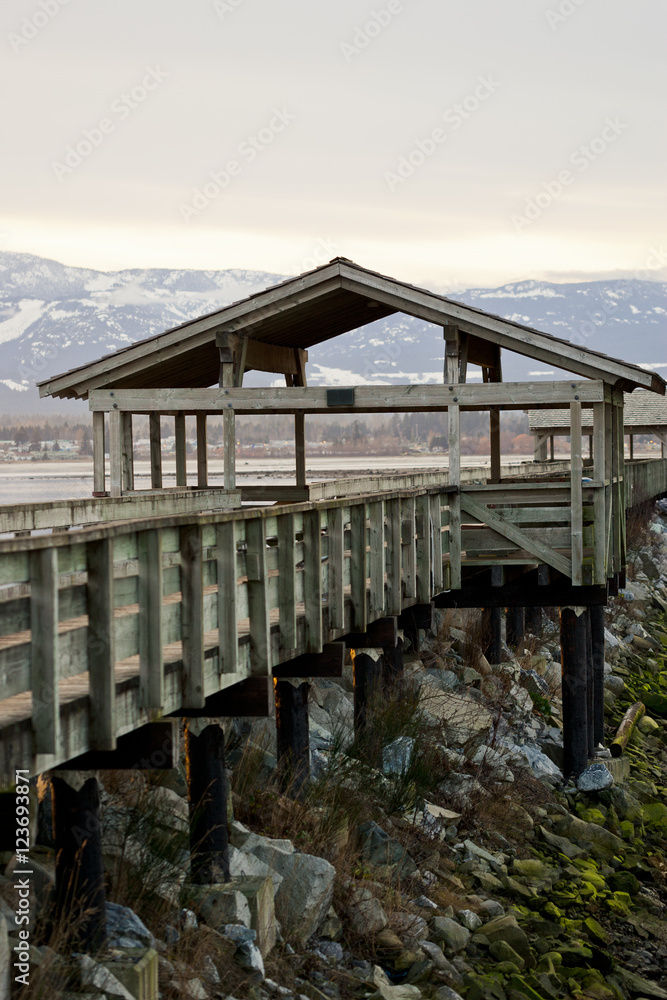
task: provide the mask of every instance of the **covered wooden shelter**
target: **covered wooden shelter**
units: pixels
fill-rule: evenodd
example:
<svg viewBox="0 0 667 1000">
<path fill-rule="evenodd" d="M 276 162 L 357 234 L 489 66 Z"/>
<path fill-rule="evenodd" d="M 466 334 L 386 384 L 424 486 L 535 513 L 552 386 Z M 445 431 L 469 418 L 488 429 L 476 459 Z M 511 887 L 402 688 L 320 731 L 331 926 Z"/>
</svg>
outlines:
<svg viewBox="0 0 667 1000">
<path fill-rule="evenodd" d="M 634 437 L 641 435 L 650 435 L 661 441 L 661 457 L 665 458 L 665 447 L 667 443 L 667 400 L 651 392 L 636 391 L 624 394 L 624 434 L 629 440 L 629 458 L 634 459 Z M 554 438 L 559 437 L 569 437 L 571 432 L 568 412 L 556 409 L 529 410 L 529 428 L 534 437 L 535 462 L 544 462 L 555 457 Z M 591 453 L 592 451 L 593 421 L 593 411 L 585 408 L 582 412 L 582 434 L 589 437 Z"/>
<path fill-rule="evenodd" d="M 41 396 L 88 399 L 93 412 L 95 495 L 107 495 L 104 456 L 107 449 L 111 458 L 108 492 L 112 497 L 134 492 L 132 413 L 149 414 L 151 451 L 151 489 L 162 490 L 161 414 L 175 417 L 176 489 L 186 489 L 185 414 L 196 414 L 198 488 L 208 486 L 206 421 L 209 414 L 222 414 L 224 423 L 225 490 L 235 490 L 235 414 L 294 412 L 296 452 L 296 484 L 289 495 L 293 500 L 306 499 L 304 414 L 308 413 L 447 410 L 454 397 L 437 386 L 361 386 L 343 389 L 308 388 L 305 380 L 308 348 L 382 318 L 401 312 L 443 327 L 443 381 L 452 385 L 465 384 L 468 364 L 481 365 L 484 385 L 470 385 L 456 402 L 463 408 L 490 410 L 491 481 L 500 476 L 500 439 L 499 408 L 550 407 L 565 388 L 562 382 L 491 388 L 490 383 L 502 383 L 501 350 L 508 349 L 586 379 L 600 380 L 615 393 L 613 406 L 621 406 L 622 392 L 640 388 L 663 394 L 666 382 L 652 372 L 395 279 L 370 271 L 345 258 L 336 258 L 325 265 L 228 306 L 38 384 Z M 285 376 L 285 389 L 243 389 L 244 373 L 253 369 Z M 244 491 L 244 499 L 260 499 L 258 492 Z M 105 443 L 105 413 L 109 421 L 109 441 Z"/>
</svg>

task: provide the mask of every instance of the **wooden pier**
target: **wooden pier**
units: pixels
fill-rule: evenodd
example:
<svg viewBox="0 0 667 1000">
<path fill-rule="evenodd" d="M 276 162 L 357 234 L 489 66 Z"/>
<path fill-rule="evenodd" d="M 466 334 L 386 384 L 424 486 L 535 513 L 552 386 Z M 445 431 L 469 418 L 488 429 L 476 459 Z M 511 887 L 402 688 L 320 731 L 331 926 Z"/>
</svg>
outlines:
<svg viewBox="0 0 667 1000">
<path fill-rule="evenodd" d="M 16 771 L 167 766 L 174 751 L 174 719 L 189 718 L 187 746 L 218 791 L 208 813 L 197 812 L 197 843 L 211 834 L 192 868 L 209 875 L 225 858 L 226 836 L 214 834 L 224 810 L 224 746 L 206 721 L 227 716 L 268 716 L 277 696 L 278 747 L 301 781 L 307 772 L 307 678 L 340 675 L 347 649 L 354 649 L 359 725 L 364 724 L 366 695 L 383 675 L 366 649 L 382 649 L 387 676 L 400 670 L 399 628 L 415 641 L 436 607 L 483 607 L 492 631 L 489 648 L 498 649 L 499 608 L 561 607 L 564 703 L 580 707 L 583 690 L 598 690 L 585 720 L 565 712 L 565 755 L 569 773 L 580 773 L 601 726 L 601 688 L 590 681 L 600 660 L 601 608 L 625 581 L 626 509 L 667 493 L 667 460 L 624 461 L 624 395 L 640 388 L 664 396 L 666 383 L 654 373 L 366 270 L 340 257 L 324 267 L 42 384 L 41 394 L 88 399 L 94 422 L 94 497 L 89 500 L 0 507 L 0 550 L 0 782 L 9 790 Z M 309 414 L 439 412 L 446 414 L 449 462 L 441 470 L 307 482 L 305 422 Z M 440 326 L 444 336 L 442 385 L 310 387 L 305 383 L 308 347 L 399 310 Z M 294 414 L 295 482 L 286 486 L 238 487 L 235 468 L 235 418 L 243 414 Z M 500 435 L 502 410 L 556 410 L 572 441 L 568 461 L 501 466 Z M 485 469 L 461 469 L 461 414 L 471 410 L 488 412 L 491 464 Z M 560 382 L 503 383 L 501 349 L 516 351 L 571 373 Z M 151 489 L 135 489 L 132 415 L 148 414 L 151 440 Z M 213 488 L 207 472 L 207 420 L 222 415 L 224 427 L 224 488 Z M 175 418 L 177 485 L 162 485 L 161 417 Z M 185 462 L 185 416 L 197 417 L 197 488 L 188 488 Z M 244 388 L 243 373 L 252 368 L 284 376 L 285 387 Z M 593 658 L 586 656 L 587 623 L 580 614 L 592 608 Z M 521 641 L 524 611 L 511 617 L 512 642 Z M 481 367 L 482 385 L 466 380 L 472 365 Z M 590 436 L 590 455 L 583 456 L 582 435 Z"/>
</svg>

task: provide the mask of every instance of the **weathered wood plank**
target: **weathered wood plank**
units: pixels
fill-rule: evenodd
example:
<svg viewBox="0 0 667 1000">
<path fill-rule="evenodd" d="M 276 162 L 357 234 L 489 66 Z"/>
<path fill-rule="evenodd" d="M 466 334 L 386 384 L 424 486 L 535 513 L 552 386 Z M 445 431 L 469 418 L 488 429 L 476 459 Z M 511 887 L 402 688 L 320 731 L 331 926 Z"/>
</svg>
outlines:
<svg viewBox="0 0 667 1000">
<path fill-rule="evenodd" d="M 446 410 L 455 390 L 458 404 L 465 408 L 487 409 L 492 405 L 511 409 L 569 406 L 576 394 L 584 404 L 604 400 L 604 383 L 591 380 L 577 382 L 559 382 L 463 384 L 455 386 L 421 385 L 387 386 L 354 386 L 354 404 L 336 407 L 336 412 L 384 412 L 394 410 L 409 412 Z M 139 389 L 91 390 L 89 398 L 91 410 L 128 410 L 147 413 L 151 410 L 220 413 L 231 407 L 238 413 L 301 411 L 315 413 L 330 413 L 326 387 L 238 388 L 232 386 L 204 389 Z"/>
<path fill-rule="evenodd" d="M 164 702 L 163 661 L 163 624 L 162 620 L 163 578 L 162 540 L 160 530 L 152 529 L 140 533 L 138 539 L 138 565 L 139 577 L 138 592 L 140 684 L 140 702 L 142 707 L 157 713 L 162 713 Z"/>
<path fill-rule="evenodd" d="M 323 641 L 322 618 L 322 584 L 321 561 L 321 516 L 318 508 L 303 514 L 304 582 L 305 625 L 305 652 L 318 653 L 322 650 Z"/>
<path fill-rule="evenodd" d="M 461 498 L 460 493 L 449 495 L 449 589 L 460 590 L 462 581 L 461 564 Z M 460 410 L 458 405 L 451 404 L 448 415 L 449 485 L 460 488 Z"/>
<path fill-rule="evenodd" d="M 95 750 L 114 750 L 116 745 L 115 624 L 114 614 L 113 543 L 109 538 L 91 542 L 86 547 L 87 569 L 87 599 L 88 611 L 87 654 L 89 681 L 89 748 Z"/>
<path fill-rule="evenodd" d="M 251 657 L 251 672 L 253 676 L 266 676 L 271 674 L 272 660 L 266 563 L 266 549 L 265 520 L 256 517 L 246 522 L 246 565 Z"/>
<path fill-rule="evenodd" d="M 430 518 L 430 499 L 427 493 L 416 497 L 416 562 L 417 584 L 417 601 L 422 604 L 428 603 L 432 595 L 432 569 L 431 565 L 432 549 L 432 544 Z"/>
<path fill-rule="evenodd" d="M 387 577 L 386 598 L 386 615 L 400 615 L 402 608 L 402 585 L 401 574 L 402 556 L 401 533 L 401 500 L 397 498 L 385 502 L 386 524 L 386 573 Z"/>
<path fill-rule="evenodd" d="M 187 469 L 186 446 L 186 438 L 185 415 L 183 412 L 177 412 L 174 417 L 175 452 L 176 474 L 176 486 L 182 488 L 187 487 Z"/>
<path fill-rule="evenodd" d="M 49 754 L 58 752 L 60 739 L 60 712 L 58 648 L 58 551 L 53 549 L 45 549 L 31 554 L 31 595 L 30 599 L 31 665 L 30 687 L 32 694 L 32 719 L 35 736 L 35 749 L 37 753 Z"/>
<path fill-rule="evenodd" d="M 385 575 L 384 522 L 384 503 L 380 500 L 371 502 L 368 506 L 369 524 L 369 566 L 370 588 L 370 619 L 379 618 L 384 615 L 385 594 L 384 579 Z"/>
<path fill-rule="evenodd" d="M 366 630 L 367 618 L 366 584 L 367 578 L 366 507 L 365 503 L 350 504 L 350 568 L 351 628 L 362 633 Z"/>
<path fill-rule="evenodd" d="M 110 466 L 110 493 L 112 497 L 117 497 L 121 496 L 122 490 L 122 460 L 121 451 L 122 445 L 121 441 L 122 437 L 121 432 L 121 412 L 117 409 L 112 409 L 109 413 L 109 444 Z"/>
<path fill-rule="evenodd" d="M 571 509 L 572 513 L 571 532 L 572 580 L 573 586 L 581 586 L 583 582 L 583 541 L 582 518 L 582 477 L 583 471 L 582 448 L 582 426 L 581 403 L 576 401 L 571 403 L 570 412 L 571 454 Z"/>
<path fill-rule="evenodd" d="M 105 459 L 105 415 L 101 412 L 94 412 L 92 420 L 93 426 L 93 488 L 94 494 L 103 494 L 106 490 Z"/>
<path fill-rule="evenodd" d="M 552 566 L 560 572 L 567 576 L 571 576 L 571 562 L 563 556 L 531 537 L 523 530 L 508 522 L 503 521 L 502 517 L 497 514 L 466 493 L 462 493 L 460 500 L 462 510 L 471 514 L 520 547 L 531 553 L 542 562 Z M 451 499 L 450 501 L 450 520 L 451 518 Z"/>
<path fill-rule="evenodd" d="M 204 592 L 201 529 L 199 523 L 180 527 L 181 575 L 181 629 L 183 672 L 182 678 L 183 706 L 187 708 L 202 708 L 205 702 L 204 677 L 204 629 L 203 596 Z"/>
<path fill-rule="evenodd" d="M 197 413 L 196 418 L 197 448 L 197 480 L 198 488 L 202 489 L 207 487 L 208 483 L 208 454 L 207 431 L 207 417 L 205 413 Z"/>
<path fill-rule="evenodd" d="M 217 550 L 217 616 L 221 673 L 229 674 L 238 671 L 238 618 L 237 595 L 238 583 L 236 525 L 233 520 L 216 526 Z"/>
<path fill-rule="evenodd" d="M 296 603 L 296 587 L 294 517 L 292 513 L 282 513 L 278 519 L 278 527 L 279 619 L 280 641 L 281 647 L 286 650 L 297 649 Z"/>
<path fill-rule="evenodd" d="M 337 630 L 343 629 L 345 625 L 344 588 L 344 538 L 343 509 L 337 506 L 328 510 L 328 523 L 327 527 L 328 541 L 328 586 L 329 628 Z"/>
<path fill-rule="evenodd" d="M 162 457 L 161 434 L 160 413 L 150 413 L 149 418 L 150 463 L 151 473 L 151 485 L 152 489 L 162 489 Z"/>
<path fill-rule="evenodd" d="M 408 602 L 416 600 L 417 592 L 416 547 L 416 522 L 415 499 L 412 495 L 401 500 L 401 537 L 403 580 L 403 598 Z"/>
<path fill-rule="evenodd" d="M 134 490 L 134 466 L 133 443 L 132 416 L 132 412 L 123 412 L 121 415 L 121 436 L 122 440 L 121 444 L 122 456 L 122 481 L 124 490 Z"/>
</svg>

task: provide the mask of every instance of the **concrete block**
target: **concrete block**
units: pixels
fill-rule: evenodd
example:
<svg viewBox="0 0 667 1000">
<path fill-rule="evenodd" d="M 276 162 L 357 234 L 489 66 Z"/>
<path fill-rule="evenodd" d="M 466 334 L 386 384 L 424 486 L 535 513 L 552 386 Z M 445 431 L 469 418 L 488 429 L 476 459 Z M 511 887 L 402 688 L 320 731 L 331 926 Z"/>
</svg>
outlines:
<svg viewBox="0 0 667 1000">
<path fill-rule="evenodd" d="M 125 957 L 118 960 L 101 962 L 136 1000 L 158 1000 L 158 954 L 153 948 L 138 948 L 134 949 L 124 948 L 120 949 Z"/>
<path fill-rule="evenodd" d="M 276 942 L 276 927 L 273 879 L 269 876 L 232 880 L 232 885 L 246 898 L 250 911 L 251 922 L 249 926 L 257 932 L 257 944 L 263 957 L 267 956 L 273 948 Z"/>
</svg>

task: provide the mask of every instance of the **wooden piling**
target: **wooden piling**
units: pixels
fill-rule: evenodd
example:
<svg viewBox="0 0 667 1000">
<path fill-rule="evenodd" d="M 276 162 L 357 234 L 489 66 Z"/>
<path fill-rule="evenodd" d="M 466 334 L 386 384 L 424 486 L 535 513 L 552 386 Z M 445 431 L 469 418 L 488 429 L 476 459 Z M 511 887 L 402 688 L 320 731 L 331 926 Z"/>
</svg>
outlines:
<svg viewBox="0 0 667 1000">
<path fill-rule="evenodd" d="M 72 946 L 85 952 L 96 952 L 102 945 L 106 936 L 106 922 L 104 876 L 99 806 L 100 802 L 98 780 L 95 772 L 53 770 L 51 774 L 53 829 L 55 845 L 55 886 L 56 916 L 59 921 L 72 921 L 71 930 Z"/>
<path fill-rule="evenodd" d="M 525 632 L 537 636 L 541 634 L 543 623 L 543 612 L 541 607 L 526 607 L 524 617 Z"/>
<path fill-rule="evenodd" d="M 580 607 L 561 607 L 560 612 L 560 625 L 562 673 L 563 730 L 564 752 L 564 778 L 578 777 L 588 765 L 587 698 L 587 646 L 586 635 L 587 631 L 585 609 Z"/>
<path fill-rule="evenodd" d="M 497 607 L 491 607 L 482 609 L 482 636 L 483 652 L 490 664 L 496 664 L 501 661 L 502 651 L 501 624 L 501 608 Z"/>
<path fill-rule="evenodd" d="M 310 758 L 308 712 L 308 701 L 310 685 L 307 681 L 298 684 L 286 679 L 274 681 L 275 696 L 278 774 L 281 790 L 298 796 L 310 776 Z"/>
<path fill-rule="evenodd" d="M 518 652 L 521 647 L 524 639 L 525 631 L 525 625 L 524 608 L 519 606 L 513 606 L 506 609 L 506 630 L 507 644 L 510 649 Z"/>
<path fill-rule="evenodd" d="M 593 735 L 595 745 L 604 745 L 604 739 L 604 610 L 602 606 L 591 606 L 589 611 L 591 626 L 592 654 L 593 682 Z"/>
<path fill-rule="evenodd" d="M 586 694 L 587 702 L 587 729 L 588 751 L 589 759 L 593 757 L 595 748 L 594 735 L 594 681 L 593 664 L 592 645 L 591 622 L 588 607 L 585 612 L 586 622 L 586 650 L 587 672 L 587 690 Z"/>
<path fill-rule="evenodd" d="M 225 744 L 223 729 L 218 724 L 207 724 L 206 720 L 189 719 L 185 729 L 185 745 L 190 823 L 191 878 L 195 884 L 209 884 L 230 881 L 227 818 L 227 783 L 225 765 Z"/>
</svg>

